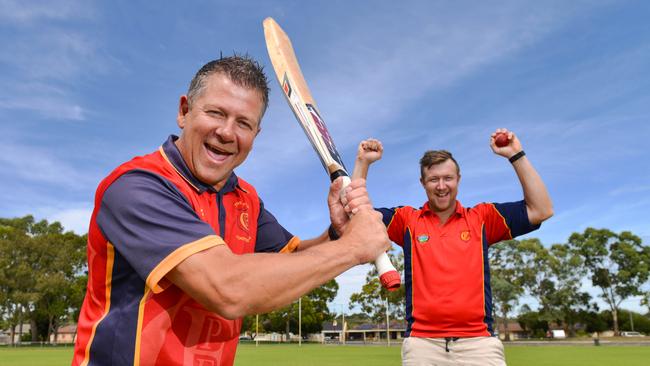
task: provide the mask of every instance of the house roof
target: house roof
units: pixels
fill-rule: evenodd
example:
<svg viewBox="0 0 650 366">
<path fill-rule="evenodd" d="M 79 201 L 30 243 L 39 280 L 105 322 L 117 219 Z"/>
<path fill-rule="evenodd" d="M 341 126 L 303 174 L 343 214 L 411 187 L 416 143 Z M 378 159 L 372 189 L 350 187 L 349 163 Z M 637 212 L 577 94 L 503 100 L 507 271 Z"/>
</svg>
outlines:
<svg viewBox="0 0 650 366">
<path fill-rule="evenodd" d="M 333 322 L 323 322 L 322 325 L 322 330 L 325 331 L 342 331 L 342 323 L 340 322 L 336 322 L 336 325 L 333 324 Z"/>
<path fill-rule="evenodd" d="M 524 330 L 517 321 L 513 320 L 508 322 L 508 331 L 511 332 L 523 332 Z M 503 334 L 504 332 L 505 334 L 505 328 L 504 323 L 500 321 L 497 328 L 499 333 Z"/>
<path fill-rule="evenodd" d="M 349 323 L 346 327 L 346 331 L 369 331 L 374 330 L 383 331 L 387 328 L 385 323 L 364 323 L 353 327 L 349 327 Z M 336 322 L 336 326 L 331 322 L 324 322 L 322 325 L 322 330 L 326 332 L 330 332 L 335 331 L 339 332 L 342 331 L 342 326 L 341 322 Z M 390 330 L 406 330 L 406 322 L 402 321 L 394 321 L 390 323 Z"/>
<path fill-rule="evenodd" d="M 32 332 L 31 331 L 31 327 L 30 323 L 23 323 L 22 326 L 22 330 L 23 334 Z M 14 329 L 14 332 L 15 334 L 19 334 L 20 330 L 20 325 L 16 325 Z"/>
<path fill-rule="evenodd" d="M 65 325 L 58 328 L 58 334 L 71 333 L 76 333 L 77 327 L 77 325 L 73 324 L 67 324 L 69 325 Z"/>
</svg>

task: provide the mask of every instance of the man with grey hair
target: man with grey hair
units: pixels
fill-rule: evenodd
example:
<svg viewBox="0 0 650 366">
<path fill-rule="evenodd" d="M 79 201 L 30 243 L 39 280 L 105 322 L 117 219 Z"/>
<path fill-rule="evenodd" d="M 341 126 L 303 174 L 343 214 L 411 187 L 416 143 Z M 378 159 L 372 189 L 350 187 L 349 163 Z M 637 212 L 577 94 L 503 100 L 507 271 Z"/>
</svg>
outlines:
<svg viewBox="0 0 650 366">
<path fill-rule="evenodd" d="M 246 57 L 234 56 L 212 61 L 201 68 L 192 81 L 188 93 L 180 97 L 177 122 L 182 131 L 180 137 L 172 136 L 155 152 L 122 164 L 99 184 L 89 230 L 88 251 L 89 281 L 79 320 L 73 365 L 233 365 L 243 315 L 261 313 L 284 306 L 351 267 L 374 259 L 390 246 L 380 215 L 373 211 L 363 180 L 354 180 L 347 191 L 345 207 L 339 200 L 340 179 L 331 184 L 328 200 L 332 227 L 343 235 L 336 241 L 330 241 L 327 230 L 314 239 L 301 240 L 284 229 L 264 206 L 254 187 L 234 174 L 234 169 L 245 161 L 260 130 L 261 120 L 268 103 L 267 79 L 258 63 Z"/>
</svg>

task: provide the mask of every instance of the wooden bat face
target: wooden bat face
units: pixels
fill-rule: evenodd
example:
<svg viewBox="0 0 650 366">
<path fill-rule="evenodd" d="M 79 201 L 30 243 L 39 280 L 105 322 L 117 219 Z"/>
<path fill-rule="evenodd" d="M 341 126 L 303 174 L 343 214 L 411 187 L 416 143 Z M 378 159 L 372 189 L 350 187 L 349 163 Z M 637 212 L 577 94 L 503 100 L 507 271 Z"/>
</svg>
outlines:
<svg viewBox="0 0 650 366">
<path fill-rule="evenodd" d="M 290 41 L 287 35 L 273 19 L 268 18 L 263 21 L 268 51 L 275 71 L 285 96 L 291 108 L 326 170 L 330 175 L 337 170 L 342 170 L 346 176 L 345 167 L 323 120 L 318 110 L 301 71 Z"/>
<path fill-rule="evenodd" d="M 337 151 L 332 139 L 319 112 L 298 64 L 292 45 L 287 35 L 272 18 L 266 18 L 263 23 L 267 49 L 277 77 L 287 100 L 291 108 L 329 175 L 332 181 L 340 176 L 344 176 L 344 185 L 349 184 L 350 180 L 341 158 Z M 380 276 L 380 281 L 384 287 L 392 291 L 400 287 L 400 276 L 384 252 L 375 262 Z"/>
</svg>

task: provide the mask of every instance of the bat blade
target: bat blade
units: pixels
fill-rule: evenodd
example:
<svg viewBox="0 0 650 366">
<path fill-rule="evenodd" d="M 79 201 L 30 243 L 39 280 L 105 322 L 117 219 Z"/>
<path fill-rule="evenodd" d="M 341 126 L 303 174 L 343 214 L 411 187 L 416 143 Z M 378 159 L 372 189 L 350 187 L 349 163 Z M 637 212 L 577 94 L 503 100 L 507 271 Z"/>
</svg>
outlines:
<svg viewBox="0 0 650 366">
<path fill-rule="evenodd" d="M 269 17 L 263 21 L 263 25 L 267 48 L 275 73 L 289 105 L 315 150 L 332 181 L 341 175 L 345 177 L 344 186 L 350 183 L 349 175 L 335 146 L 308 87 L 298 63 L 293 47 L 289 38 L 276 21 Z M 386 253 L 382 253 L 375 262 L 383 286 L 391 291 L 400 287 L 401 278 L 390 261 Z"/>
<path fill-rule="evenodd" d="M 286 99 L 300 124 L 320 159 L 323 166 L 332 180 L 341 175 L 348 176 L 347 171 L 315 102 L 308 87 L 298 63 L 293 47 L 289 38 L 276 21 L 271 18 L 266 18 L 263 23 L 268 52 L 276 75 Z"/>
</svg>

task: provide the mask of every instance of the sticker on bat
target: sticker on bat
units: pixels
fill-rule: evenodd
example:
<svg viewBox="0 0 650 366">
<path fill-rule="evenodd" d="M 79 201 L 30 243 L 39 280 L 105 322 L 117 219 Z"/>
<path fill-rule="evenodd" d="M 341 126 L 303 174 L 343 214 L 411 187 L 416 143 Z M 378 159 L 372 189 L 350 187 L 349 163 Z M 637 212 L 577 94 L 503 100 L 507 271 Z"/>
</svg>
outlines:
<svg viewBox="0 0 650 366">
<path fill-rule="evenodd" d="M 286 73 L 285 74 L 283 79 L 282 88 L 283 90 L 287 96 L 287 97 L 291 98 L 292 90 L 292 88 Z"/>
<path fill-rule="evenodd" d="M 322 119 L 315 108 L 310 104 L 306 104 L 306 106 L 311 115 L 313 120 L 316 125 L 329 152 L 331 156 L 339 165 L 345 169 L 345 167 L 341 158 L 337 151 L 332 139 Z"/>
</svg>

